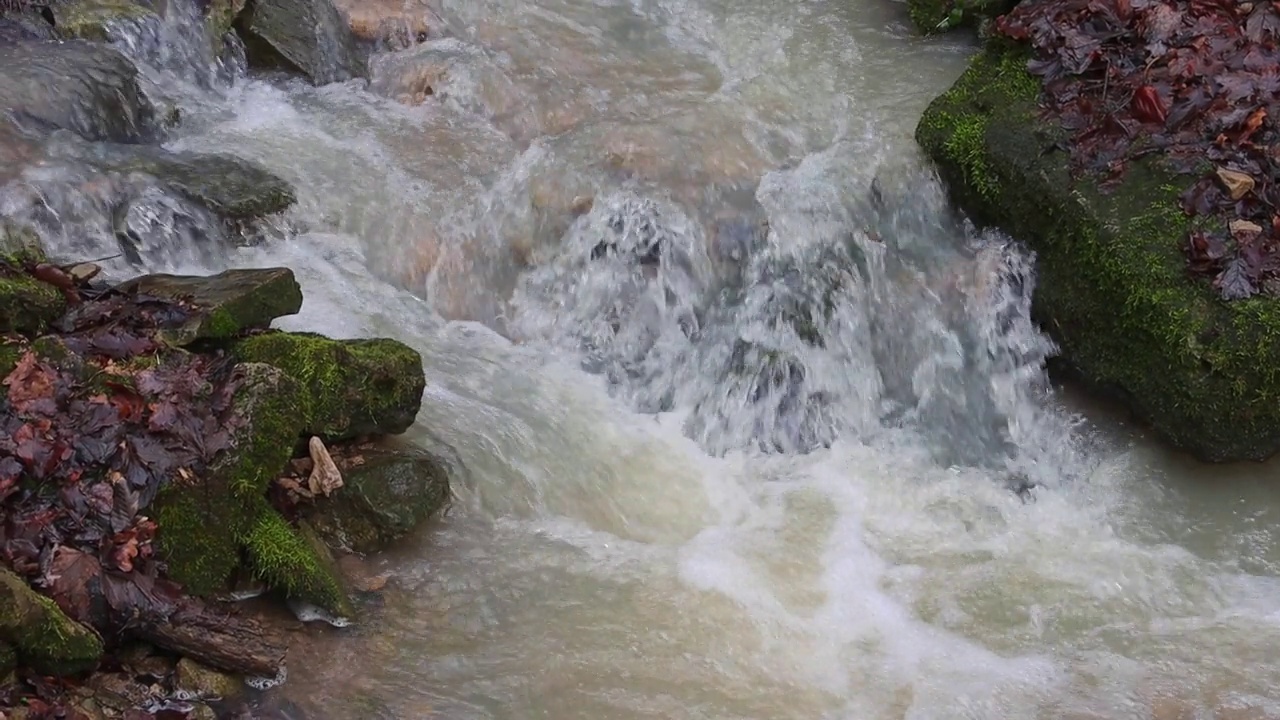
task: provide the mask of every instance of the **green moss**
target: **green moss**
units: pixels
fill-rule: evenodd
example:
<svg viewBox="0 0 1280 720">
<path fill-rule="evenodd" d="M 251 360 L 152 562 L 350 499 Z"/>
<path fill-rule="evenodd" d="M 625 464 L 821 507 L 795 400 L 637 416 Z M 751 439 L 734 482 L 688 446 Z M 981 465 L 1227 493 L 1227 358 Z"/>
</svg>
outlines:
<svg viewBox="0 0 1280 720">
<path fill-rule="evenodd" d="M 962 27 L 972 27 L 987 19 L 993 18 L 1008 11 L 1015 4 L 1017 0 L 907 0 L 908 16 L 918 31 L 924 34 L 938 33 Z"/>
<path fill-rule="evenodd" d="M 338 616 L 349 618 L 353 615 L 353 609 L 333 564 L 328 550 L 316 537 L 309 527 L 304 525 L 295 531 L 277 512 L 267 509 L 260 517 L 244 540 L 245 548 L 255 575 L 272 587 L 281 590 L 288 596 L 316 605 Z"/>
<path fill-rule="evenodd" d="M 18 661 L 17 649 L 10 644 L 0 640 L 0 688 L 6 686 L 11 673 L 16 669 Z"/>
<path fill-rule="evenodd" d="M 128 0 L 76 0 L 69 3 L 56 3 L 52 7 L 56 24 L 63 34 L 68 37 L 100 41 L 110 41 L 109 29 L 111 24 L 129 21 L 138 21 L 155 15 L 149 9 Z"/>
<path fill-rule="evenodd" d="M 20 661 L 40 672 L 55 675 L 71 675 L 94 668 L 103 653 L 102 639 L 88 628 L 68 618 L 52 600 L 29 589 L 20 577 L 0 567 L 0 640 L 6 640 L 17 649 Z"/>
<path fill-rule="evenodd" d="M 1022 52 L 993 46 L 977 56 L 955 85 L 931 104 L 917 128 L 917 140 L 936 164 L 957 203 L 979 222 L 996 224 L 1037 251 L 1038 271 L 1034 313 L 1061 346 L 1064 359 L 1094 386 L 1116 394 L 1169 439 L 1205 459 L 1263 458 L 1280 447 L 1280 305 L 1266 298 L 1228 304 L 1219 301 L 1207 283 L 1189 280 L 1181 246 L 1193 224 L 1180 210 L 1177 195 L 1191 178 L 1174 174 L 1154 155 L 1131 164 L 1121 184 L 1105 194 L 1092 177 L 1073 182 L 1065 154 L 1057 148 L 1064 135 L 1060 127 L 1038 120 L 1034 101 L 1039 85 L 1022 70 Z M 973 127 L 983 126 L 980 150 L 975 150 Z"/>
<path fill-rule="evenodd" d="M 222 591 L 239 562 L 239 550 L 269 509 L 264 500 L 268 484 L 281 472 L 291 456 L 301 428 L 301 391 L 296 382 L 276 369 L 259 365 L 246 368 L 246 378 L 238 395 L 236 412 L 246 423 L 233 435 L 234 446 L 200 479 L 191 484 L 173 483 L 160 492 L 155 504 L 159 532 L 157 538 L 160 553 L 169 565 L 169 575 L 196 595 L 209 595 Z"/>
<path fill-rule="evenodd" d="M 266 363 L 280 368 L 300 382 L 304 388 L 305 432 L 328 440 L 346 439 L 369 434 L 393 434 L 405 431 L 416 417 L 425 385 L 421 356 L 406 345 L 390 339 L 355 340 L 335 340 L 311 333 L 271 332 L 237 340 L 229 350 L 241 361 Z"/>
</svg>

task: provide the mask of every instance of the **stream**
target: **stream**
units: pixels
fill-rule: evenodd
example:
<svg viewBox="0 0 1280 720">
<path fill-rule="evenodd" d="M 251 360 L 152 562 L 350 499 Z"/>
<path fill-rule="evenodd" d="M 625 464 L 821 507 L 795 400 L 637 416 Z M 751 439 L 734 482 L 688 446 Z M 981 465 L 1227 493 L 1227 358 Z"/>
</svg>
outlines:
<svg viewBox="0 0 1280 720">
<path fill-rule="evenodd" d="M 408 543 L 369 565 L 391 575 L 384 605 L 356 628 L 321 628 L 274 694 L 311 719 L 689 718 L 951 720 L 1280 718 L 1280 488 L 1275 464 L 1203 466 L 1159 444 L 1114 409 L 1049 381 L 1042 365 L 1056 350 L 1027 317 L 1035 260 L 1008 237 L 975 230 L 953 212 L 911 137 L 923 108 L 958 76 L 976 45 L 966 37 L 917 38 L 892 0 L 443 0 L 432 7 L 444 23 L 425 44 L 373 59 L 375 87 L 395 86 L 415 76 L 395 63 L 445 68 L 426 95 L 403 103 L 358 81 L 315 87 L 298 78 L 213 67 L 184 31 L 181 1 L 160 33 L 123 33 L 117 44 L 144 62 L 155 89 L 181 105 L 183 121 L 166 146 L 252 158 L 296 185 L 299 200 L 261 246 L 236 247 L 195 210 L 160 194 L 149 207 L 145 270 L 183 273 L 280 264 L 295 269 L 306 299 L 301 313 L 276 324 L 343 337 L 394 336 L 422 352 L 429 382 L 420 418 L 405 439 L 446 455 L 457 468 L 454 507 Z M 38 223 L 53 254 L 97 258 L 117 252 L 106 189 L 80 180 L 74 161 L 52 159 L 0 195 L 0 211 Z M 122 258 L 103 264 L 117 278 L 144 270 Z"/>
</svg>

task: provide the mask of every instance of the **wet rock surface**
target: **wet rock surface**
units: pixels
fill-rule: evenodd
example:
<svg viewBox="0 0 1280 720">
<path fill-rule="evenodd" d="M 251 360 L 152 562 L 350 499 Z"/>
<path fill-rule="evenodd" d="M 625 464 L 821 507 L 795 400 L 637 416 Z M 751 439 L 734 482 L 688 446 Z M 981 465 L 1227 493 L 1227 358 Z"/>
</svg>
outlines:
<svg viewBox="0 0 1280 720">
<path fill-rule="evenodd" d="M 319 85 L 367 76 L 367 66 L 349 26 L 330 0 L 251 0 L 236 20 L 236 26 L 246 41 L 251 60 L 271 62 L 270 55 L 275 55 Z"/>
<path fill-rule="evenodd" d="M 248 220 L 283 211 L 295 202 L 295 192 L 291 185 L 255 163 L 232 156 L 169 151 L 156 146 L 107 143 L 83 144 L 72 152 L 75 157 L 105 172 L 126 173 L 142 173 L 154 177 L 164 186 L 170 188 L 203 205 L 220 217 L 229 220 Z"/>
<path fill-rule="evenodd" d="M 110 30 L 113 23 L 151 17 L 155 15 L 150 9 L 130 0 L 73 0 L 69 2 L 54 3 L 51 8 L 56 27 L 64 36 L 88 40 L 107 41 L 110 37 Z"/>
<path fill-rule="evenodd" d="M 68 129 L 88 139 L 132 143 L 140 142 L 159 136 L 156 112 L 139 85 L 137 68 L 124 56 L 110 47 L 75 40 L 60 43 L 28 42 L 0 45 L 0 112 L 7 112 L 18 125 L 30 130 Z"/>
<path fill-rule="evenodd" d="M 265 328 L 276 318 L 296 314 L 301 308 L 303 300 L 300 288 L 292 272 L 286 268 L 234 269 L 211 276 L 193 276 L 156 274 L 139 277 L 117 286 L 116 291 L 129 295 L 152 296 L 188 304 L 192 311 L 180 326 L 163 330 L 163 337 L 172 344 L 182 346 L 200 339 L 217 339 L 230 337 L 250 328 Z"/>
<path fill-rule="evenodd" d="M 370 447 L 339 458 L 338 466 L 343 478 L 343 487 L 328 497 L 316 498 L 305 512 L 317 530 L 331 546 L 367 553 L 377 552 L 412 532 L 428 519 L 441 511 L 450 498 L 448 469 L 438 458 L 419 452 Z"/>
</svg>

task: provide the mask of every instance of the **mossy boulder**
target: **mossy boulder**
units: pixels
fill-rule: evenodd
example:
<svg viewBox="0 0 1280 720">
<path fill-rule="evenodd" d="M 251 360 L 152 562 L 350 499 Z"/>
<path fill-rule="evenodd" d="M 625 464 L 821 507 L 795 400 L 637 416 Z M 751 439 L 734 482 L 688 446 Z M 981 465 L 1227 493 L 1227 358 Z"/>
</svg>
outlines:
<svg viewBox="0 0 1280 720">
<path fill-rule="evenodd" d="M 67 37 L 106 42 L 111 39 L 111 25 L 123 22 L 135 21 L 156 17 L 150 9 L 129 0 L 73 0 L 69 2 L 52 3 L 50 7 L 57 28 Z"/>
<path fill-rule="evenodd" d="M 349 612 L 350 605 L 339 579 L 326 562 L 266 501 L 267 488 L 288 462 L 303 425 L 303 391 L 295 380 L 276 367 L 247 362 L 236 369 L 242 378 L 235 402 L 235 416 L 240 419 L 232 437 L 232 447 L 221 455 L 195 485 L 175 482 L 161 491 L 155 502 L 155 514 L 159 527 L 157 543 L 170 575 L 194 595 L 213 596 L 226 589 L 235 570 L 241 565 L 241 550 L 247 555 L 250 566 L 270 587 L 333 612 Z"/>
<path fill-rule="evenodd" d="M 943 32 L 961 27 L 976 27 L 987 21 L 1007 12 L 1015 6 L 1018 0 L 907 0 L 908 15 L 918 31 L 925 35 Z"/>
<path fill-rule="evenodd" d="M 14 332 L 33 336 L 42 333 L 66 312 L 66 299 L 58 289 L 31 276 L 24 268 L 46 260 L 37 237 L 30 231 L 5 224 L 0 226 L 0 334 Z"/>
<path fill-rule="evenodd" d="M 402 434 L 413 422 L 420 408 L 425 379 L 420 353 L 402 343 L 389 339 L 336 340 L 310 333 L 267 332 L 236 340 L 230 347 L 230 352 L 241 361 L 265 363 L 280 368 L 299 381 L 304 389 L 305 416 L 304 433 L 321 437 L 326 442 L 350 439 L 366 435 Z"/>
<path fill-rule="evenodd" d="M 223 36 L 232 30 L 233 22 L 246 5 L 246 0 L 209 0 L 206 5 L 205 14 L 205 24 L 207 32 L 215 49 L 221 47 Z"/>
<path fill-rule="evenodd" d="M 217 340 L 227 338 L 252 328 L 265 328 L 276 318 L 297 313 L 303 304 L 301 290 L 292 271 L 286 268 L 265 268 L 261 269 L 234 269 L 210 276 L 196 276 L 157 274 L 138 277 L 117 286 L 116 291 L 128 294 L 142 294 L 186 302 L 198 309 L 192 319 L 179 328 L 162 331 L 161 338 L 176 346 L 184 346 L 201 339 Z"/>
<path fill-rule="evenodd" d="M 245 365 L 236 370 L 243 376 L 235 402 L 235 414 L 241 421 L 232 436 L 232 446 L 220 456 L 195 486 L 176 482 L 165 487 L 156 498 L 155 514 L 159 527 L 157 542 L 160 553 L 167 563 L 169 576 L 181 583 L 191 594 L 210 595 L 223 589 L 240 563 L 240 549 L 243 541 L 270 510 L 265 499 L 268 485 L 289 460 L 297 434 L 302 430 L 301 390 L 293 379 L 271 366 Z"/>
<path fill-rule="evenodd" d="M 978 222 L 998 226 L 1036 251 L 1038 272 L 1033 313 L 1060 346 L 1064 361 L 1093 387 L 1116 395 L 1167 439 L 1206 460 L 1263 459 L 1280 449 L 1280 304 L 1267 297 L 1224 303 L 1205 282 L 1190 279 L 1181 246 L 1193 224 L 1180 209 L 1178 197 L 1190 178 L 1175 175 L 1157 155 L 1133 162 L 1117 187 L 1102 192 L 1097 178 L 1072 179 L 1059 125 L 1036 114 L 1040 82 L 1025 71 L 1026 53 L 1016 46 L 988 44 L 949 91 L 930 103 L 915 133 L 924 152 L 934 160 L 955 201 Z"/>
<path fill-rule="evenodd" d="M 448 469 L 440 460 L 424 453 L 396 452 L 385 450 L 367 450 L 354 457 L 340 462 L 344 485 L 331 496 L 317 498 L 309 516 L 318 533 L 331 545 L 365 553 L 377 552 L 410 533 L 445 506 L 450 498 Z"/>
<path fill-rule="evenodd" d="M 19 576 L 4 568 L 0 568 L 0 641 L 9 643 L 17 652 L 19 662 L 47 675 L 72 675 L 91 669 L 96 666 L 103 653 L 102 639 L 91 630 L 67 617 L 54 601 L 32 590 Z"/>
</svg>

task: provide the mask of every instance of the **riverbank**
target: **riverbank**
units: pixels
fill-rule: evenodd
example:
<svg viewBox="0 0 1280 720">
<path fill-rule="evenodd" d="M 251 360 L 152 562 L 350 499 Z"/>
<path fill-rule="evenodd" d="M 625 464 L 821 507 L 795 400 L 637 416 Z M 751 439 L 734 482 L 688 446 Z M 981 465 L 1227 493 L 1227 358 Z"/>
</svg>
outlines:
<svg viewBox="0 0 1280 720">
<path fill-rule="evenodd" d="M 300 310 L 303 296 L 289 269 L 243 269 L 210 276 L 145 275 L 113 285 L 97 282 L 94 264 L 58 264 L 44 256 L 34 235 L 6 227 L 0 263 L 0 376 L 0 511 L 0 540 L 5 550 L 0 625 L 5 713 L 11 718 L 55 717 L 61 708 L 92 718 L 118 716 L 209 717 L 205 703 L 242 700 L 243 682 L 266 687 L 285 678 L 285 646 L 274 629 L 224 603 L 268 592 L 287 602 L 298 617 L 344 627 L 357 621 L 349 583 L 338 571 L 333 551 L 372 553 L 411 531 L 448 503 L 448 477 L 444 466 L 429 456 L 380 448 L 379 439 L 403 433 L 417 416 L 425 382 L 419 353 L 393 340 L 332 340 L 319 335 L 271 331 L 270 322 Z"/>
</svg>

